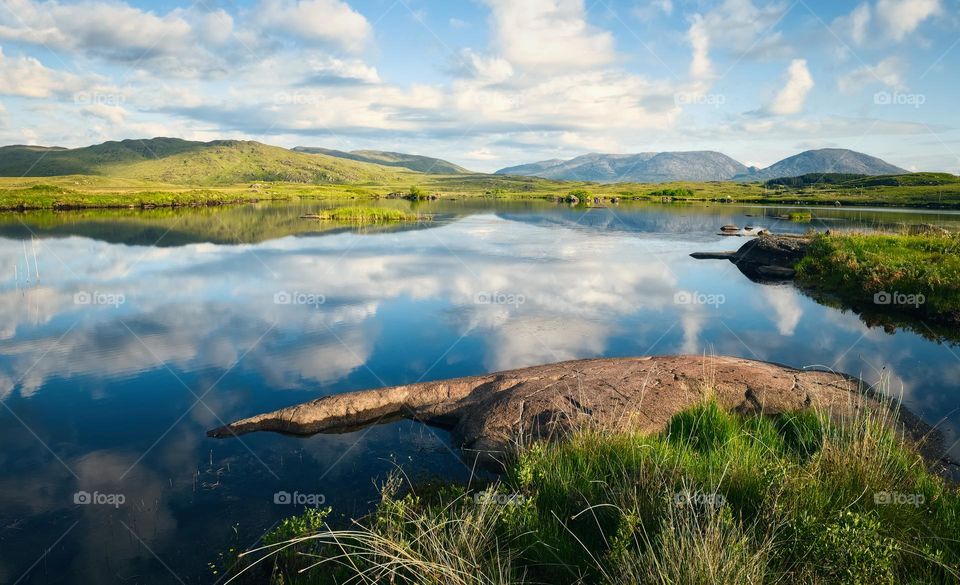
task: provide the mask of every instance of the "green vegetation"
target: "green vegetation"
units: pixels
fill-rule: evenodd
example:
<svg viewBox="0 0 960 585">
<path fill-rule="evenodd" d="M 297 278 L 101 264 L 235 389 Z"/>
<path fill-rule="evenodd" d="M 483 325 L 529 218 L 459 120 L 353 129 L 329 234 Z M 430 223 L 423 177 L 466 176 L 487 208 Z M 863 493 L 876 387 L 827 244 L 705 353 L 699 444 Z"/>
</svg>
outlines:
<svg viewBox="0 0 960 585">
<path fill-rule="evenodd" d="M 343 583 L 449 584 L 566 583 L 591 584 L 678 583 L 749 584 L 789 582 L 819 584 L 955 583 L 960 575 L 960 493 L 929 471 L 921 457 L 892 430 L 891 414 L 865 413 L 842 421 L 806 411 L 769 417 L 734 415 L 709 402 L 674 416 L 665 433 L 652 436 L 583 430 L 560 442 L 528 444 L 508 463 L 504 477 L 480 492 L 453 485 L 421 495 L 414 490 L 401 496 L 397 477 L 388 480 L 376 512 L 345 530 L 317 529 L 314 512 L 281 527 L 283 538 L 269 537 L 262 547 L 243 556 L 251 572 L 263 571 L 272 563 L 272 583 L 296 584 Z"/>
<path fill-rule="evenodd" d="M 683 198 L 689 198 L 694 196 L 694 192 L 688 188 L 669 188 L 665 189 L 661 189 L 648 194 L 652 197 L 660 197 Z"/>
<path fill-rule="evenodd" d="M 353 206 L 349 207 L 342 207 L 321 211 L 314 215 L 304 216 L 313 219 L 358 223 L 377 223 L 411 221 L 422 221 L 430 219 L 426 216 L 397 209 L 365 206 Z"/>
<path fill-rule="evenodd" d="M 803 223 L 812 221 L 813 217 L 811 212 L 791 212 L 786 217 L 792 222 Z"/>
<path fill-rule="evenodd" d="M 867 178 L 867 175 L 836 173 L 811 173 L 794 177 L 786 177 L 773 179 L 765 182 L 765 186 L 769 188 L 784 187 L 798 188 L 819 185 L 833 185 L 844 184 L 855 180 Z"/>
<path fill-rule="evenodd" d="M 818 291 L 837 295 L 844 301 L 856 307 L 907 313 L 935 322 L 960 324 L 960 235 L 947 233 L 934 228 L 927 233 L 819 235 L 815 237 L 805 257 L 797 266 L 797 277 L 799 282 Z"/>
</svg>

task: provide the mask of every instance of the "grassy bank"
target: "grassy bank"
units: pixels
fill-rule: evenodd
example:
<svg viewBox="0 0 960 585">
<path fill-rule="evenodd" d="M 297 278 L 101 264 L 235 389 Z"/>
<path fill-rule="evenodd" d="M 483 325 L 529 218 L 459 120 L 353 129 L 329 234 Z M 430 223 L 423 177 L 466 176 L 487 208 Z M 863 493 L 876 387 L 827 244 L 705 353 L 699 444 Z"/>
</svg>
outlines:
<svg viewBox="0 0 960 585">
<path fill-rule="evenodd" d="M 430 220 L 428 216 L 406 211 L 400 209 L 365 206 L 349 206 L 320 211 L 316 214 L 305 216 L 310 219 L 357 223 L 376 223 L 422 221 Z"/>
<path fill-rule="evenodd" d="M 344 530 L 330 530 L 325 511 L 311 511 L 284 523 L 264 540 L 266 547 L 248 553 L 240 562 L 268 556 L 247 573 L 269 572 L 273 583 L 415 583 L 419 584 L 594 583 L 610 584 L 657 583 L 751 584 L 756 583 L 955 583 L 960 576 L 960 499 L 956 490 L 928 471 L 922 459 L 891 430 L 890 422 L 874 414 L 838 424 L 812 412 L 789 413 L 773 418 L 729 414 L 710 402 L 675 416 L 663 434 L 654 436 L 581 432 L 564 442 L 531 445 L 518 452 L 500 481 L 478 492 L 456 485 L 401 495 L 399 480 L 387 481 L 377 512 Z"/>
<path fill-rule="evenodd" d="M 923 234 L 866 234 L 820 235 L 815 237 L 805 257 L 797 266 L 797 282 L 818 292 L 836 295 L 842 301 L 856 308 L 898 312 L 941 323 L 960 323 L 960 234 L 927 233 Z"/>
<path fill-rule="evenodd" d="M 463 198 L 529 199 L 562 200 L 576 192 L 581 204 L 590 204 L 597 198 L 604 206 L 615 200 L 678 204 L 703 202 L 728 203 L 812 205 L 889 206 L 947 208 L 960 208 L 960 183 L 926 184 L 922 183 L 890 184 L 883 182 L 814 185 L 795 188 L 780 186 L 773 188 L 757 183 L 711 182 L 678 182 L 666 184 L 598 184 L 579 182 L 560 182 L 537 178 L 490 175 L 423 175 L 411 172 L 394 176 L 389 174 L 376 181 L 326 182 L 253 181 L 239 184 L 208 182 L 193 184 L 178 182 L 165 183 L 146 179 L 80 175 L 27 178 L 0 178 L 0 210 L 100 208 L 132 208 L 236 203 L 258 200 L 294 200 L 316 198 L 335 198 L 378 199 L 396 193 L 420 193 L 426 198 L 456 199 Z"/>
</svg>

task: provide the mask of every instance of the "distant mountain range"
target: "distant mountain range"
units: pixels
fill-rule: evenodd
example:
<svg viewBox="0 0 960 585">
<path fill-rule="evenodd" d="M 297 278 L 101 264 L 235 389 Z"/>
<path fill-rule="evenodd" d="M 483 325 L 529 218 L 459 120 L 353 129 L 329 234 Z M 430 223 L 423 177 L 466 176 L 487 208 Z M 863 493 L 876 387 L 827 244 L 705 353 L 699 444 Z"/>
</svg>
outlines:
<svg viewBox="0 0 960 585">
<path fill-rule="evenodd" d="M 20 145 L 0 147 L 0 176 L 31 177 L 71 175 L 94 175 L 191 185 L 234 184 L 255 181 L 280 181 L 319 184 L 328 183 L 416 183 L 421 174 L 463 175 L 472 173 L 462 167 L 442 159 L 402 153 L 370 150 L 347 152 L 314 147 L 298 147 L 292 150 L 251 141 L 223 140 L 200 142 L 171 138 L 114 141 L 76 149 Z M 679 181 L 759 181 L 819 173 L 866 175 L 872 176 L 902 174 L 907 172 L 874 157 L 844 149 L 824 149 L 804 152 L 778 162 L 764 169 L 749 168 L 722 153 L 711 151 L 672 152 L 628 154 L 588 154 L 568 160 L 551 160 L 501 169 L 497 174 L 607 183 L 623 182 L 656 183 Z"/>
<path fill-rule="evenodd" d="M 308 147 L 298 146 L 293 149 L 294 151 L 314 154 L 320 154 L 362 162 L 372 163 L 387 166 L 400 167 L 419 172 L 431 174 L 468 174 L 473 172 L 455 164 L 438 158 L 394 152 L 371 150 L 358 150 L 348 152 L 317 147 Z"/>
<path fill-rule="evenodd" d="M 576 180 L 608 183 L 623 182 L 658 183 L 680 181 L 758 181 L 816 173 L 843 173 L 876 176 L 908 172 L 872 156 L 845 149 L 824 149 L 807 151 L 780 161 L 764 169 L 749 168 L 722 153 L 710 151 L 674 152 L 628 154 L 588 154 L 568 160 L 556 159 L 501 169 L 496 174 L 534 176 L 557 180 Z"/>
<path fill-rule="evenodd" d="M 689 152 L 672 152 L 628 154 L 587 154 L 568 160 L 552 160 L 502 169 L 496 174 L 536 176 L 556 180 L 575 180 L 607 183 L 620 182 L 634 182 L 657 183 L 681 180 L 696 181 L 728 180 L 735 176 L 749 172 L 747 167 L 722 153 L 710 151 L 693 151 Z"/>
</svg>

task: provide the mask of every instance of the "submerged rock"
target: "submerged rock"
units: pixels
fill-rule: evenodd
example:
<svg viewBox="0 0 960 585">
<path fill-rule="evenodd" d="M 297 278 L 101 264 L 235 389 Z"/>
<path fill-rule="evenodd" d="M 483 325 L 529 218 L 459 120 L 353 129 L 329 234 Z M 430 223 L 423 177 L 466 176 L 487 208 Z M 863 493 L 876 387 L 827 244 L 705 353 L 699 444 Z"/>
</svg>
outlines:
<svg viewBox="0 0 960 585">
<path fill-rule="evenodd" d="M 866 397 L 872 391 L 856 378 L 830 372 L 803 370 L 735 357 L 659 356 L 570 361 L 484 375 L 405 385 L 334 395 L 241 420 L 207 432 L 210 437 L 223 438 L 261 430 L 300 435 L 346 432 L 399 419 L 410 419 L 449 430 L 459 446 L 493 458 L 526 441 L 552 437 L 583 426 L 603 429 L 654 432 L 663 430 L 673 415 L 711 396 L 728 409 L 746 413 L 775 413 L 812 407 L 840 415 L 877 403 Z"/>
</svg>

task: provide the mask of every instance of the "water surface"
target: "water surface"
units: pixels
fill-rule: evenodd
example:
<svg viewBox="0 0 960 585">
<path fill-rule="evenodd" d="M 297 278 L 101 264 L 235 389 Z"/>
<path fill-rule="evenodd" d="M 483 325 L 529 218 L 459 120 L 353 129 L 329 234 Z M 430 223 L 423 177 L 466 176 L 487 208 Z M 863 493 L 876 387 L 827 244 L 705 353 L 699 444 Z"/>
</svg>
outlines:
<svg viewBox="0 0 960 585">
<path fill-rule="evenodd" d="M 911 332 L 869 328 L 856 313 L 823 306 L 790 285 L 754 284 L 728 262 L 691 260 L 690 252 L 736 249 L 744 240 L 717 235 L 718 226 L 734 222 L 799 233 L 811 226 L 776 219 L 785 209 L 760 207 L 627 205 L 606 209 L 572 208 L 545 203 L 469 200 L 420 204 L 435 220 L 423 224 L 361 229 L 316 224 L 298 217 L 329 203 L 263 204 L 218 209 L 6 214 L 0 220 L 0 583 L 171 583 L 216 583 L 208 564 L 223 550 L 248 547 L 297 506 L 274 503 L 277 492 L 316 495 L 347 517 L 368 511 L 386 474 L 399 467 L 414 478 L 468 481 L 472 471 L 443 433 L 407 421 L 342 435 L 299 438 L 257 433 L 238 440 L 207 440 L 204 431 L 237 418 L 335 392 L 481 373 L 576 358 L 680 353 L 733 355 L 799 366 L 821 365 L 883 383 L 930 423 L 940 423 L 952 443 L 960 426 L 957 346 L 925 339 L 921 323 Z M 818 211 L 814 227 L 839 230 L 889 228 L 906 222 L 960 227 L 960 214 L 831 208 Z M 124 496 L 122 505 L 74 503 L 77 492 Z"/>
</svg>

